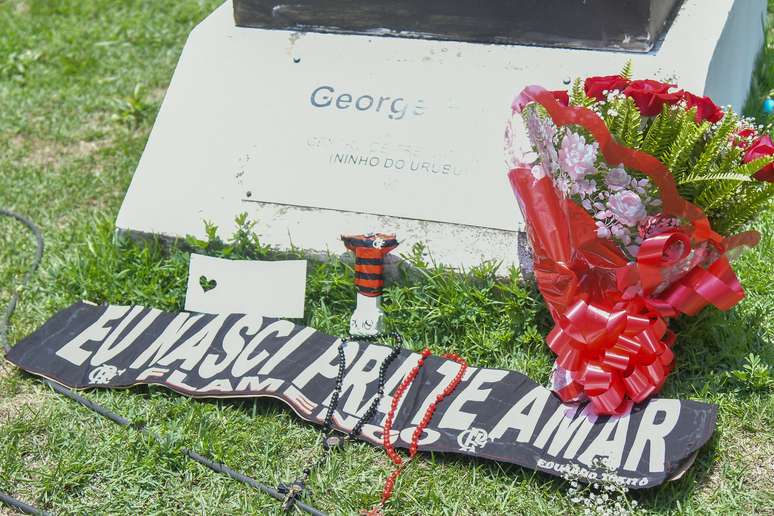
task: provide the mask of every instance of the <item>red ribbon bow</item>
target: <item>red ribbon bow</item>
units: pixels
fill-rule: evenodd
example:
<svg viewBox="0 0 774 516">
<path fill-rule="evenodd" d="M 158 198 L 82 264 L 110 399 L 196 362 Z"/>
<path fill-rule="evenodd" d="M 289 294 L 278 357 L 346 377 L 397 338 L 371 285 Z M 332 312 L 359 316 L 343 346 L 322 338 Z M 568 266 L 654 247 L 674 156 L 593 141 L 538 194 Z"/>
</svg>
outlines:
<svg viewBox="0 0 774 516">
<path fill-rule="evenodd" d="M 624 309 L 610 309 L 579 299 L 559 318 L 557 324 L 547 337 L 548 346 L 557 354 L 556 365 L 570 372 L 571 382 L 557 392 L 564 402 L 578 401 L 583 393 L 587 396 L 599 414 L 618 414 L 626 405 L 625 401 L 627 397 L 635 402 L 643 401 L 660 390 L 670 370 L 674 357 L 670 347 L 674 340 L 674 334 L 668 332 L 664 319 L 652 313 L 630 313 L 626 309 L 637 310 L 637 302 L 629 302 Z"/>
</svg>

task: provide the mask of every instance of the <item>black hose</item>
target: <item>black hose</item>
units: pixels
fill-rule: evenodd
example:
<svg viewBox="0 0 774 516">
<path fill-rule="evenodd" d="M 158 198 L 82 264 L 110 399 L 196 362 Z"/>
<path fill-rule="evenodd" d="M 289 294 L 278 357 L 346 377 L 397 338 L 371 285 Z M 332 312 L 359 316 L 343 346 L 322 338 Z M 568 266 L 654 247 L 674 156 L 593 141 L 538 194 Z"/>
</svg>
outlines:
<svg viewBox="0 0 774 516">
<path fill-rule="evenodd" d="M 10 349 L 7 334 L 11 318 L 16 308 L 18 301 L 20 288 L 25 288 L 30 282 L 40 265 L 44 250 L 44 240 L 40 229 L 28 218 L 23 215 L 17 213 L 0 207 L 0 216 L 6 216 L 17 220 L 28 228 L 36 240 L 36 249 L 34 259 L 32 264 L 20 283 L 18 288 L 13 291 L 11 298 L 0 320 L 0 345 L 6 354 Z"/>
<path fill-rule="evenodd" d="M 2 502 L 22 513 L 27 514 L 38 516 L 51 516 L 49 512 L 42 511 L 28 504 L 18 500 L 0 491 L 0 502 Z"/>
<path fill-rule="evenodd" d="M 19 287 L 24 288 L 28 285 L 39 266 L 41 262 L 44 248 L 44 242 L 42 234 L 39 229 L 31 220 L 24 216 L 15 212 L 0 207 L 0 216 L 4 216 L 12 218 L 20 222 L 28 228 L 35 238 L 37 246 L 33 263 L 21 281 Z M 10 300 L 0 320 L 0 346 L 6 354 L 10 349 L 7 336 L 10 320 L 16 308 L 19 297 L 19 288 L 13 291 Z M 0 492 L 0 501 L 17 510 L 25 514 L 40 515 L 49 515 L 49 513 L 40 510 L 26 503 L 16 499 L 5 493 Z"/>
</svg>

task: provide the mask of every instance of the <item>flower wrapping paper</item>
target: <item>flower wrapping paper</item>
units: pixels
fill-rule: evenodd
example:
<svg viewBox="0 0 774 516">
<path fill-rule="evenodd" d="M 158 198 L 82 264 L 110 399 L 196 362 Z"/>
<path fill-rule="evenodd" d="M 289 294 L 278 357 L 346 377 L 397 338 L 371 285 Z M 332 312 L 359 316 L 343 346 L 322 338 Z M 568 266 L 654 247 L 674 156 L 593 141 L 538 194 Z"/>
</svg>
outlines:
<svg viewBox="0 0 774 516">
<path fill-rule="evenodd" d="M 533 152 L 521 153 L 514 148 L 512 123 L 506 128 L 506 157 L 510 171 L 508 175 L 526 223 L 526 229 L 534 255 L 534 272 L 537 285 L 547 304 L 555 325 L 547 337 L 548 346 L 557 356 L 552 377 L 553 388 L 565 403 L 588 400 L 599 414 L 621 414 L 660 391 L 673 366 L 675 334 L 668 329 L 668 320 L 681 314 L 694 315 L 709 304 L 726 311 L 743 299 L 744 292 L 730 265 L 729 252 L 741 246 L 755 246 L 760 236 L 752 231 L 725 238 L 714 231 L 702 209 L 682 198 L 668 168 L 652 155 L 619 144 L 598 114 L 588 108 L 568 105 L 563 95 L 530 85 L 517 96 L 512 107 L 514 114 L 522 114 Z M 589 180 L 590 172 L 604 169 L 603 180 Z M 528 111 L 539 105 L 543 117 Z M 555 135 L 562 130 L 560 144 Z"/>
</svg>

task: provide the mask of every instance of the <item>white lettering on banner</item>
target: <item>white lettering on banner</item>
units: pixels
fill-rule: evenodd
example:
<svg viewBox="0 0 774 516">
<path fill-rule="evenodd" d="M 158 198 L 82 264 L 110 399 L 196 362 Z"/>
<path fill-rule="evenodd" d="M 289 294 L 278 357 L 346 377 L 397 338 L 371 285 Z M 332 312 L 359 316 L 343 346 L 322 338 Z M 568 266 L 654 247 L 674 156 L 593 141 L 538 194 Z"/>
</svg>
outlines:
<svg viewBox="0 0 774 516">
<path fill-rule="evenodd" d="M 378 379 L 379 367 L 381 363 L 391 352 L 390 348 L 378 346 L 368 346 L 346 374 L 343 380 L 340 392 L 341 399 L 346 399 L 342 409 L 346 413 L 360 416 L 362 411 L 367 409 L 368 403 L 363 404 L 363 399 L 365 395 L 368 385 Z M 347 396 L 348 390 L 352 392 Z"/>
<path fill-rule="evenodd" d="M 550 395 L 550 391 L 542 386 L 537 386 L 529 392 L 517 402 L 513 406 L 501 419 L 489 434 L 490 438 L 497 439 L 501 438 L 506 431 L 510 429 L 515 429 L 520 430 L 516 439 L 517 442 L 528 442 L 531 438 L 540 416 Z M 525 413 L 525 411 L 529 406 L 529 411 Z"/>
<path fill-rule="evenodd" d="M 368 423 L 362 427 L 361 435 L 364 439 L 369 441 L 375 444 L 382 444 L 383 428 L 381 425 L 377 425 Z"/>
<path fill-rule="evenodd" d="M 217 379 L 212 381 L 208 384 L 197 391 L 204 393 L 219 392 L 229 392 L 233 391 L 233 387 L 231 381 L 227 379 Z"/>
<path fill-rule="evenodd" d="M 648 444 L 649 444 L 649 471 L 654 472 L 663 472 L 665 464 L 665 438 L 674 428 L 678 421 L 681 409 L 679 400 L 665 399 L 653 399 L 648 404 L 645 409 L 634 441 L 624 466 L 626 470 L 635 471 Z M 664 417 L 660 423 L 656 423 L 656 416 L 663 413 Z"/>
<path fill-rule="evenodd" d="M 92 358 L 90 363 L 93 365 L 100 365 L 107 362 L 119 354 L 133 344 L 138 337 L 151 325 L 162 312 L 155 308 L 151 308 L 147 314 L 131 329 L 129 333 L 114 346 L 113 344 L 124 330 L 127 325 L 131 322 L 144 310 L 143 307 L 137 306 L 131 309 L 133 310 L 122 321 L 103 343 Z"/>
<path fill-rule="evenodd" d="M 166 383 L 171 386 L 180 388 L 184 390 L 192 392 L 196 392 L 198 388 L 187 384 L 183 382 L 186 380 L 187 376 L 184 372 L 176 370 L 167 378 Z"/>
<path fill-rule="evenodd" d="M 443 363 L 436 371 L 443 375 L 443 379 L 436 383 L 421 405 L 417 410 L 410 424 L 418 425 L 430 404 L 436 400 L 437 395 L 441 394 L 446 387 L 454 378 L 459 371 L 461 366 L 455 362 L 450 360 Z M 469 377 L 469 370 L 466 370 L 465 377 Z M 446 413 L 448 414 L 448 408 Z"/>
<path fill-rule="evenodd" d="M 271 374 L 276 366 L 290 355 L 312 336 L 317 331 L 313 328 L 305 327 L 285 343 L 282 346 L 277 352 L 273 353 L 271 357 L 261 369 L 258 373 L 262 375 Z"/>
<path fill-rule="evenodd" d="M 485 389 L 481 389 L 482 384 L 500 382 L 508 373 L 507 371 L 491 369 L 479 369 L 468 385 L 454 398 L 439 423 L 439 428 L 462 430 L 470 428 L 476 417 L 475 413 L 464 412 L 461 410 L 465 403 L 472 401 L 482 402 L 487 399 L 492 390 L 491 388 Z"/>
<path fill-rule="evenodd" d="M 305 387 L 310 380 L 319 375 L 329 379 L 333 379 L 337 377 L 338 371 L 338 347 L 342 340 L 338 339 L 331 344 L 327 350 L 323 353 L 293 380 L 291 381 L 296 387 L 301 388 Z M 360 350 L 360 344 L 355 341 L 347 341 L 344 347 L 345 360 L 347 364 L 352 363 Z"/>
<path fill-rule="evenodd" d="M 622 462 L 629 424 L 629 410 L 627 410 L 623 416 L 611 416 L 605 424 L 603 428 L 593 441 L 577 459 L 588 466 L 592 466 L 596 457 L 607 457 L 607 467 L 614 469 L 618 469 Z M 610 436 L 612 432 L 613 436 L 611 440 Z"/>
<path fill-rule="evenodd" d="M 133 382 L 161 383 L 191 395 L 275 395 L 290 403 L 305 419 L 322 421 L 332 396 L 332 383 L 339 371 L 338 340 L 313 357 L 302 346 L 314 338 L 316 347 L 322 345 L 314 330 L 283 320 L 272 320 L 268 325 L 262 316 L 178 314 L 165 327 L 159 322 L 160 310 L 123 306 L 108 306 L 91 325 L 54 352 L 60 358 L 92 370 L 89 378 L 94 385 L 131 382 L 124 372 L 135 368 Z M 615 470 L 663 473 L 667 467 L 667 452 L 668 438 L 680 420 L 682 406 L 679 400 L 653 399 L 633 413 L 601 419 L 593 413 L 592 405 L 557 405 L 548 389 L 527 382 L 527 393 L 517 399 L 500 396 L 492 400 L 495 385 L 511 384 L 508 370 L 468 368 L 462 384 L 439 409 L 435 422 L 421 435 L 420 446 L 457 438 L 458 450 L 486 455 L 497 446 L 515 447 L 516 443 L 529 443 L 539 467 L 560 472 L 571 466 L 589 470 L 589 476 L 604 474 L 594 468 L 596 458 L 605 458 L 607 466 Z M 350 430 L 374 399 L 379 367 L 391 348 L 352 341 L 343 345 L 346 366 L 340 393 L 339 412 L 334 412 L 334 421 L 339 429 Z M 433 359 L 432 365 L 427 363 L 394 412 L 400 418 L 389 439 L 407 444 L 425 411 L 461 368 L 455 361 Z M 381 425 L 391 406 L 393 392 L 419 360 L 419 354 L 404 352 L 392 366 L 375 416 L 363 428 L 363 438 L 375 443 L 381 443 Z M 493 411 L 500 415 L 493 428 L 477 428 L 477 415 Z M 644 477 L 623 477 L 628 485 L 642 486 L 650 481 Z M 284 378 L 289 370 L 301 371 L 292 382 Z M 511 390 L 512 396 L 526 388 L 517 386 Z M 142 351 L 129 367 L 125 365 Z M 679 460 L 683 456 L 669 448 Z M 245 376 L 254 369 L 256 376 Z"/>
<path fill-rule="evenodd" d="M 129 367 L 133 369 L 138 369 L 144 366 L 157 363 L 179 339 L 199 321 L 204 315 L 200 314 L 178 313 L 174 318 L 167 326 L 159 337 L 158 336 Z"/>
<path fill-rule="evenodd" d="M 385 394 L 380 401 L 377 407 L 377 411 L 384 415 L 379 418 L 375 417 L 373 421 L 383 424 L 387 414 L 390 410 L 393 398 L 391 394 L 399 385 L 414 366 L 421 355 L 411 352 L 406 359 L 401 362 L 396 370 L 385 383 L 384 392 Z M 403 396 L 396 407 L 396 414 L 399 410 L 407 397 Z"/>
<path fill-rule="evenodd" d="M 81 347 L 88 342 L 101 342 L 106 338 L 113 328 L 113 326 L 106 326 L 110 322 L 119 319 L 125 316 L 132 307 L 126 306 L 117 306 L 109 305 L 98 319 L 98 320 L 57 351 L 56 355 L 78 366 L 82 365 L 94 352 L 85 350 Z"/>
<path fill-rule="evenodd" d="M 234 362 L 244 348 L 247 343 L 255 337 L 263 324 L 263 318 L 259 316 L 248 315 L 244 315 L 227 331 L 223 338 L 222 345 L 225 355 L 219 363 L 218 360 L 222 355 L 213 353 L 206 356 L 200 365 L 198 371 L 199 376 L 204 379 L 209 379 L 223 371 Z"/>
<path fill-rule="evenodd" d="M 440 439 L 440 434 L 439 432 L 428 427 L 424 429 L 422 436 L 417 442 L 418 446 L 425 446 L 433 443 Z M 413 435 L 417 427 L 415 426 L 411 426 L 401 430 L 399 435 L 400 439 L 406 443 L 411 443 L 412 441 Z"/>
<path fill-rule="evenodd" d="M 144 370 L 137 376 L 136 381 L 142 381 L 151 378 L 164 376 L 170 370 L 166 368 L 157 368 L 153 367 Z"/>
<path fill-rule="evenodd" d="M 278 320 L 273 322 L 264 328 L 250 340 L 236 359 L 231 370 L 231 375 L 237 377 L 242 376 L 256 367 L 269 357 L 270 353 L 263 348 L 256 356 L 250 358 L 250 356 L 270 335 L 274 334 L 278 337 L 286 337 L 291 333 L 295 326 L 293 323 L 283 320 Z"/>
<path fill-rule="evenodd" d="M 237 391 L 262 392 L 274 393 L 280 389 L 285 382 L 281 379 L 271 378 L 266 378 L 262 379 L 257 376 L 248 376 L 240 379 L 240 380 L 236 388 Z"/>
<path fill-rule="evenodd" d="M 306 396 L 299 390 L 292 385 L 291 385 L 283 392 L 285 398 L 301 412 L 308 416 L 311 415 L 314 410 L 318 405 Z"/>
<path fill-rule="evenodd" d="M 190 371 L 199 363 L 210 348 L 214 339 L 223 326 L 228 314 L 220 314 L 215 317 L 199 330 L 184 340 L 176 347 L 161 359 L 157 361 L 158 365 L 167 366 L 178 360 L 183 360 L 183 363 L 179 366 L 181 370 Z"/>
<path fill-rule="evenodd" d="M 534 443 L 536 447 L 543 448 L 556 429 L 556 432 L 547 451 L 551 456 L 557 456 L 563 450 L 569 441 L 570 443 L 564 453 L 564 457 L 569 459 L 573 458 L 591 430 L 596 420 L 596 416 L 588 405 L 578 413 L 578 406 L 559 405 L 553 415 L 544 426 Z"/>
</svg>

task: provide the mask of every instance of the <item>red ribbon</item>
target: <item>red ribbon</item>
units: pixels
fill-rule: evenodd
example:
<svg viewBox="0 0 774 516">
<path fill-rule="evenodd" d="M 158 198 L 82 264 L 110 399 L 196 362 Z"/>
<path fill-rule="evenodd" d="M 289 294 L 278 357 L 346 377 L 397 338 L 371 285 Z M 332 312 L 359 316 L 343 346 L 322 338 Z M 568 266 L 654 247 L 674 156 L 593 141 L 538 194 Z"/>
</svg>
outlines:
<svg viewBox="0 0 774 516">
<path fill-rule="evenodd" d="M 593 136 L 608 163 L 638 170 L 649 176 L 659 190 L 664 214 L 688 220 L 690 225 L 647 238 L 641 244 L 635 261 L 631 263 L 611 240 L 597 238 L 594 218 L 574 202 L 560 197 L 549 177 L 534 178 L 529 167 L 511 169 L 509 177 L 528 225 L 527 230 L 535 256 L 535 277 L 556 325 L 547 337 L 547 344 L 557 356 L 556 365 L 569 373 L 569 382 L 556 391 L 565 403 L 588 398 L 598 414 L 619 414 L 630 406 L 628 401 L 641 402 L 660 391 L 671 369 L 674 358 L 671 348 L 676 336 L 667 329 L 668 318 L 681 314 L 694 315 L 709 304 L 726 311 L 744 298 L 744 292 L 724 252 L 741 245 L 756 245 L 759 236 L 753 231 L 724 239 L 713 231 L 703 211 L 680 196 L 670 171 L 653 156 L 618 144 L 597 114 L 585 108 L 560 105 L 549 92 L 535 85 L 525 89 L 514 103 L 514 111 L 520 111 L 529 102 L 537 102 L 543 106 L 557 126 L 572 124 L 582 126 Z"/>
</svg>

